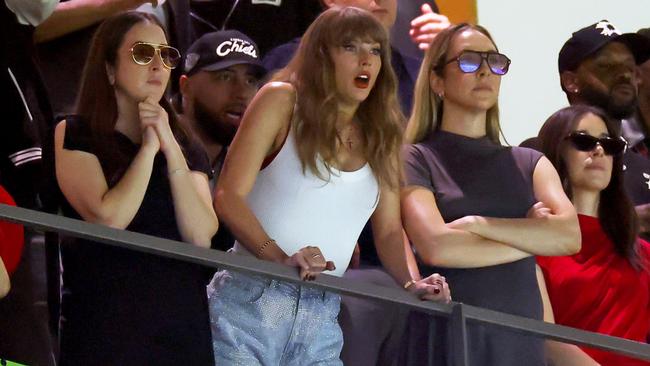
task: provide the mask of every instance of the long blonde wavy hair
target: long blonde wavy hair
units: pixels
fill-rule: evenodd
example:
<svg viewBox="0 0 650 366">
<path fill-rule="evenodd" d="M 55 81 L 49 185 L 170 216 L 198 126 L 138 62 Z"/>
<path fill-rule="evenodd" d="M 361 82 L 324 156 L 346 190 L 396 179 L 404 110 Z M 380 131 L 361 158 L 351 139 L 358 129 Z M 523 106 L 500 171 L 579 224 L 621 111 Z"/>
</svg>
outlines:
<svg viewBox="0 0 650 366">
<path fill-rule="evenodd" d="M 405 138 L 408 143 L 416 144 L 422 141 L 440 128 L 443 112 L 443 100 L 430 88 L 430 81 L 432 72 L 443 78 L 443 69 L 449 57 L 456 56 L 448 53 L 455 35 L 469 29 L 473 29 L 487 36 L 494 45 L 494 40 L 487 30 L 483 26 L 463 23 L 448 28 L 439 33 L 435 38 L 425 54 L 417 79 L 414 94 L 414 103 L 411 116 L 406 129 Z M 498 102 L 486 112 L 486 129 L 488 138 L 496 144 L 500 144 L 500 132 Z"/>
<path fill-rule="evenodd" d="M 339 98 L 336 85 L 334 65 L 330 55 L 330 50 L 356 40 L 376 42 L 381 45 L 381 59 L 382 65 L 373 88 L 367 98 L 359 106 L 356 113 L 365 142 L 364 152 L 365 157 L 379 182 L 393 188 L 398 188 L 400 175 L 399 150 L 402 140 L 404 117 L 401 112 L 396 95 L 397 85 L 396 77 L 391 66 L 390 47 L 386 30 L 373 15 L 364 10 L 351 7 L 340 8 L 334 7 L 323 12 L 311 25 L 302 38 L 298 50 L 288 65 L 274 76 L 273 80 L 289 82 L 296 88 L 297 104 L 292 124 L 297 143 L 298 151 L 303 167 L 324 180 L 329 179 L 318 169 L 317 158 L 321 157 L 330 175 L 332 164 L 337 164 L 338 137 L 336 127 Z"/>
</svg>

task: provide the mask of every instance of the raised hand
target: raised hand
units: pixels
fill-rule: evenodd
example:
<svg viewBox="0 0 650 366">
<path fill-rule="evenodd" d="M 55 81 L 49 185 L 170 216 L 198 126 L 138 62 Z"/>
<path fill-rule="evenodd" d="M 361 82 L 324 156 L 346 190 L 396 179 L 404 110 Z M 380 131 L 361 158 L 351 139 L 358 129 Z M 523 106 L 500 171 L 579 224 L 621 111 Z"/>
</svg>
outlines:
<svg viewBox="0 0 650 366">
<path fill-rule="evenodd" d="M 285 264 L 295 267 L 300 267 L 300 275 L 301 279 L 310 281 L 315 279 L 317 275 L 326 270 L 335 270 L 336 268 L 332 261 L 327 261 L 318 247 L 312 246 L 306 246 L 288 258 L 285 262 Z"/>
<path fill-rule="evenodd" d="M 138 104 L 139 114 L 141 125 L 145 133 L 148 127 L 152 127 L 158 137 L 160 149 L 163 153 L 176 141 L 170 127 L 167 113 L 162 106 L 150 96 Z"/>
<path fill-rule="evenodd" d="M 409 30 L 409 34 L 413 42 L 418 45 L 419 49 L 424 50 L 428 49 L 430 44 L 438 33 L 450 26 L 450 22 L 446 16 L 433 12 L 433 11 L 429 4 L 426 3 L 421 6 L 421 15 L 415 18 L 411 22 L 411 29 Z"/>
</svg>

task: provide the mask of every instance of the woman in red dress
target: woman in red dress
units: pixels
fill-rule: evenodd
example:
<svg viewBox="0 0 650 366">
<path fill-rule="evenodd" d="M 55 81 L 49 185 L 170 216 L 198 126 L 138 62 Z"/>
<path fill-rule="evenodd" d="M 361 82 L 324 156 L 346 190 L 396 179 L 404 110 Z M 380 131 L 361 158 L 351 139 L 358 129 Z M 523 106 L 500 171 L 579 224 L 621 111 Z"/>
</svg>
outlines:
<svg viewBox="0 0 650 366">
<path fill-rule="evenodd" d="M 638 225 L 633 206 L 624 191 L 623 182 L 624 169 L 622 156 L 626 145 L 618 133 L 619 128 L 599 109 L 586 106 L 571 106 L 558 111 L 547 120 L 540 130 L 539 137 L 542 151 L 557 169 L 566 192 L 578 212 L 582 238 L 581 252 L 570 256 L 550 257 L 538 257 L 538 263 L 542 269 L 556 323 L 646 343 L 650 328 L 650 277 L 648 263 L 650 248 L 648 243 L 638 238 Z M 650 363 L 632 359 L 612 353 L 588 348 L 582 349 L 603 366 L 650 365 Z"/>
<path fill-rule="evenodd" d="M 10 276 L 16 269 L 19 263 L 23 246 L 24 235 L 22 225 L 15 224 L 5 221 L 0 221 L 0 299 L 7 295 L 11 287 L 10 282 Z M 16 206 L 14 200 L 4 188 L 0 185 L 0 204 Z"/>
</svg>

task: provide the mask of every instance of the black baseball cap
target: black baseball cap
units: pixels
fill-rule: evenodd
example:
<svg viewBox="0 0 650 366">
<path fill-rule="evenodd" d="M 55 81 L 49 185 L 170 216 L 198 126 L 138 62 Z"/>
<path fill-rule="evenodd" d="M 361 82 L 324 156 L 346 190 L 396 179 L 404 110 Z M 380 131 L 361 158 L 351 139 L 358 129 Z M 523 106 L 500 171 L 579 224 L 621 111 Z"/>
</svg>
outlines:
<svg viewBox="0 0 650 366">
<path fill-rule="evenodd" d="M 243 64 L 252 65 L 260 78 L 267 72 L 260 60 L 261 55 L 259 49 L 254 41 L 244 34 L 235 30 L 225 30 L 205 34 L 195 41 L 190 47 L 185 58 L 184 67 L 184 72 L 188 77 L 199 71 L 217 71 L 234 65 Z"/>
<path fill-rule="evenodd" d="M 650 58 L 650 40 L 636 33 L 621 33 L 613 24 L 606 20 L 601 21 L 581 29 L 573 33 L 570 39 L 566 41 L 559 53 L 558 62 L 559 73 L 576 70 L 583 61 L 594 54 L 603 47 L 609 43 L 614 41 L 623 43 L 627 46 L 634 56 L 637 64 L 643 63 Z"/>
</svg>

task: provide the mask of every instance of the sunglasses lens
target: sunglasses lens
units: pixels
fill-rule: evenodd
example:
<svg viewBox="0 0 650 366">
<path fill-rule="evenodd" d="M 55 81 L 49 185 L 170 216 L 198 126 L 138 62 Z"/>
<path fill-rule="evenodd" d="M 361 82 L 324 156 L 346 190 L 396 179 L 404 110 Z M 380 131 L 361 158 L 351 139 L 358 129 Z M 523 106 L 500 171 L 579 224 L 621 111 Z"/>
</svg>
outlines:
<svg viewBox="0 0 650 366">
<path fill-rule="evenodd" d="M 133 46 L 132 51 L 133 58 L 135 62 L 141 65 L 145 65 L 151 62 L 156 53 L 155 48 L 151 45 L 139 43 Z"/>
<path fill-rule="evenodd" d="M 590 151 L 594 149 L 598 143 L 598 139 L 592 136 L 585 134 L 570 134 L 570 140 L 572 144 L 577 150 L 582 151 Z"/>
<path fill-rule="evenodd" d="M 476 71 L 479 69 L 482 62 L 482 57 L 479 53 L 473 52 L 463 52 L 458 58 L 458 64 L 461 71 L 465 73 L 471 73 Z"/>
<path fill-rule="evenodd" d="M 626 145 L 625 141 L 609 137 L 599 138 L 582 133 L 574 133 L 569 136 L 569 139 L 574 147 L 578 150 L 583 151 L 591 151 L 596 148 L 599 143 L 606 155 L 620 155 L 625 151 Z"/>
<path fill-rule="evenodd" d="M 499 75 L 503 75 L 507 73 L 509 67 L 510 61 L 507 56 L 497 53 L 490 53 L 487 58 L 488 64 L 490 68 L 493 73 Z"/>
<path fill-rule="evenodd" d="M 181 58 L 179 51 L 177 49 L 170 47 L 161 47 L 160 50 L 162 61 L 165 65 L 167 67 L 172 69 L 178 66 Z"/>
<path fill-rule="evenodd" d="M 611 138 L 605 138 L 600 140 L 600 143 L 606 155 L 618 155 L 623 153 L 627 144 L 623 140 Z"/>
</svg>

